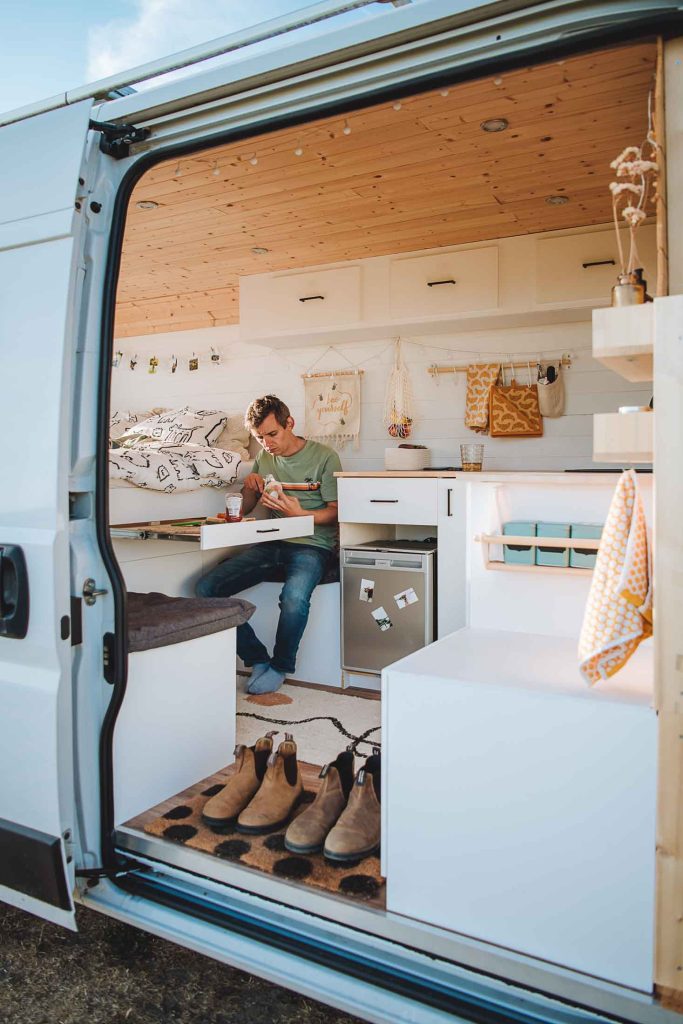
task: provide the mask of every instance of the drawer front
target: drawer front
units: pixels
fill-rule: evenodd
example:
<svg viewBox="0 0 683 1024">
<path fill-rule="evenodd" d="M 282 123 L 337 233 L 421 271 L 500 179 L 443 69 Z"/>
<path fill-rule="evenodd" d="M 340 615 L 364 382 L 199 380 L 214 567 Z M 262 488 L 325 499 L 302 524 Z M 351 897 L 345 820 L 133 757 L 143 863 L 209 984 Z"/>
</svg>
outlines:
<svg viewBox="0 0 683 1024">
<path fill-rule="evenodd" d="M 201 527 L 200 538 L 201 550 L 221 548 L 308 536 L 312 535 L 314 530 L 313 516 L 304 516 L 290 518 L 266 519 L 230 524 L 210 524 Z"/>
<path fill-rule="evenodd" d="M 396 258 L 391 261 L 390 299 L 391 317 L 412 316 L 442 316 L 446 314 L 498 308 L 498 250 L 496 246 L 462 252 L 448 253 L 412 258 Z"/>
<path fill-rule="evenodd" d="M 252 281 L 245 279 L 241 287 L 241 317 L 250 332 L 276 333 L 284 330 L 317 328 L 355 323 L 361 319 L 361 269 L 357 266 L 329 270 L 277 275 Z"/>
<path fill-rule="evenodd" d="M 377 478 L 341 478 L 338 482 L 339 518 L 341 522 L 431 525 L 437 523 L 437 480 L 433 479 Z"/>
<path fill-rule="evenodd" d="M 570 236 L 538 239 L 536 246 L 536 300 L 538 304 L 586 299 L 602 299 L 607 304 L 610 299 L 610 293 L 620 269 L 617 241 L 613 230 Z M 645 227 L 640 229 L 637 236 L 639 253 L 645 269 L 645 279 L 653 281 L 656 264 L 654 229 Z M 624 232 L 622 243 L 627 254 L 628 240 Z"/>
</svg>

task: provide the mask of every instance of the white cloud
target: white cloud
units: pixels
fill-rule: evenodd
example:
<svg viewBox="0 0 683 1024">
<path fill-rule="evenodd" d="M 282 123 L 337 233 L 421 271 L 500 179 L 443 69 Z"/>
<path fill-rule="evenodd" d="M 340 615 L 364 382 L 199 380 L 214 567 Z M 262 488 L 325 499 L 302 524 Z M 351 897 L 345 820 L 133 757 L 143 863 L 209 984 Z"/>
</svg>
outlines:
<svg viewBox="0 0 683 1024">
<path fill-rule="evenodd" d="M 88 81 L 95 81 L 136 66 L 305 7 L 311 4 L 313 0 L 258 0 L 258 4 L 251 4 L 244 0 L 168 0 L 138 0 L 136 14 L 131 18 L 115 19 L 90 29 L 88 45 Z M 380 5 L 371 5 L 369 9 L 362 9 L 355 15 L 364 17 L 381 10 Z"/>
</svg>

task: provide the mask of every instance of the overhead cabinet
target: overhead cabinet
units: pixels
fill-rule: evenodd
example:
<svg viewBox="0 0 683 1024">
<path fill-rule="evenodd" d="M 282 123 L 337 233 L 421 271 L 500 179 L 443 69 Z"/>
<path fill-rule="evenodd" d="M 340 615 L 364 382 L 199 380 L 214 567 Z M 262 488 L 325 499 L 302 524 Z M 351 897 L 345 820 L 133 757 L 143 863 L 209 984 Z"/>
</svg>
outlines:
<svg viewBox="0 0 683 1024">
<path fill-rule="evenodd" d="M 445 315 L 470 311 L 494 309 L 498 307 L 498 250 L 494 245 L 486 248 L 410 258 L 395 258 L 391 260 L 390 279 L 390 314 L 392 318 L 411 316 L 424 317 Z"/>
<path fill-rule="evenodd" d="M 616 283 L 619 261 L 614 228 L 591 231 L 515 236 L 479 244 L 370 258 L 308 270 L 244 276 L 240 280 L 240 339 L 280 347 L 368 340 L 409 330 L 422 335 L 589 320 L 593 306 L 609 306 L 612 286 Z M 639 231 L 639 249 L 647 277 L 656 267 L 654 227 L 646 226 Z"/>
</svg>

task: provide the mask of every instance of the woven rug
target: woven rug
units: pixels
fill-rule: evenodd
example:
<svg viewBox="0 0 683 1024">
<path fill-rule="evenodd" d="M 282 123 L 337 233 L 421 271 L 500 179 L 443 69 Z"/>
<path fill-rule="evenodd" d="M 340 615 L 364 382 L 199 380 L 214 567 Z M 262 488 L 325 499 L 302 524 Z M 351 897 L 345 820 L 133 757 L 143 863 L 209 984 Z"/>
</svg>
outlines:
<svg viewBox="0 0 683 1024">
<path fill-rule="evenodd" d="M 201 795 L 184 800 L 180 795 L 178 804 L 144 826 L 145 832 L 227 860 L 266 872 L 283 879 L 297 881 L 348 897 L 375 902 L 383 893 L 384 881 L 380 874 L 380 861 L 376 855 L 342 865 L 327 861 L 321 854 L 305 855 L 292 855 L 284 847 L 284 836 L 287 827 L 264 836 L 252 836 L 239 833 L 234 827 L 215 829 L 206 826 L 201 819 L 201 811 L 208 798 L 222 788 L 219 783 L 205 790 Z M 303 800 L 294 813 L 293 818 L 314 799 L 314 793 L 306 790 Z"/>
<path fill-rule="evenodd" d="M 380 747 L 380 726 L 381 704 L 379 700 L 332 693 L 326 690 L 285 684 L 275 694 L 251 695 L 239 691 L 237 697 L 237 742 L 250 746 L 268 731 L 274 729 L 283 734 L 274 738 L 275 746 L 283 739 L 285 731 L 292 733 L 297 744 L 297 755 L 300 761 L 321 765 L 332 762 L 340 752 L 352 744 L 358 759 L 371 756 L 373 746 Z"/>
</svg>

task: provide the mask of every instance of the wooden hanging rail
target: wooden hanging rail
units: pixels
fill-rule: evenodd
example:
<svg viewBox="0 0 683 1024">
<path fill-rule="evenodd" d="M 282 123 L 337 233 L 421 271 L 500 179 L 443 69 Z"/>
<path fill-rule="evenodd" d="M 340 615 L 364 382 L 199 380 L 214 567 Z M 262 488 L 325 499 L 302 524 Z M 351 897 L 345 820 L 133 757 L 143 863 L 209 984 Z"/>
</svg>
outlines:
<svg viewBox="0 0 683 1024">
<path fill-rule="evenodd" d="M 572 357 L 568 354 L 564 354 L 558 359 L 555 357 L 539 359 L 535 358 L 524 361 L 511 361 L 504 359 L 491 359 L 486 362 L 493 363 L 499 362 L 502 368 L 513 368 L 525 369 L 529 367 L 537 367 L 540 362 L 556 362 L 563 367 L 570 368 L 572 364 Z M 427 368 L 429 373 L 434 376 L 444 373 L 466 373 L 471 365 L 475 365 L 486 361 L 474 358 L 467 364 L 456 364 L 445 366 L 434 364 Z"/>
<path fill-rule="evenodd" d="M 309 372 L 301 374 L 301 377 L 305 379 L 327 377 L 354 376 L 361 376 L 365 373 L 363 369 L 350 369 L 352 370 L 328 371 L 323 371 L 311 373 Z"/>
</svg>

